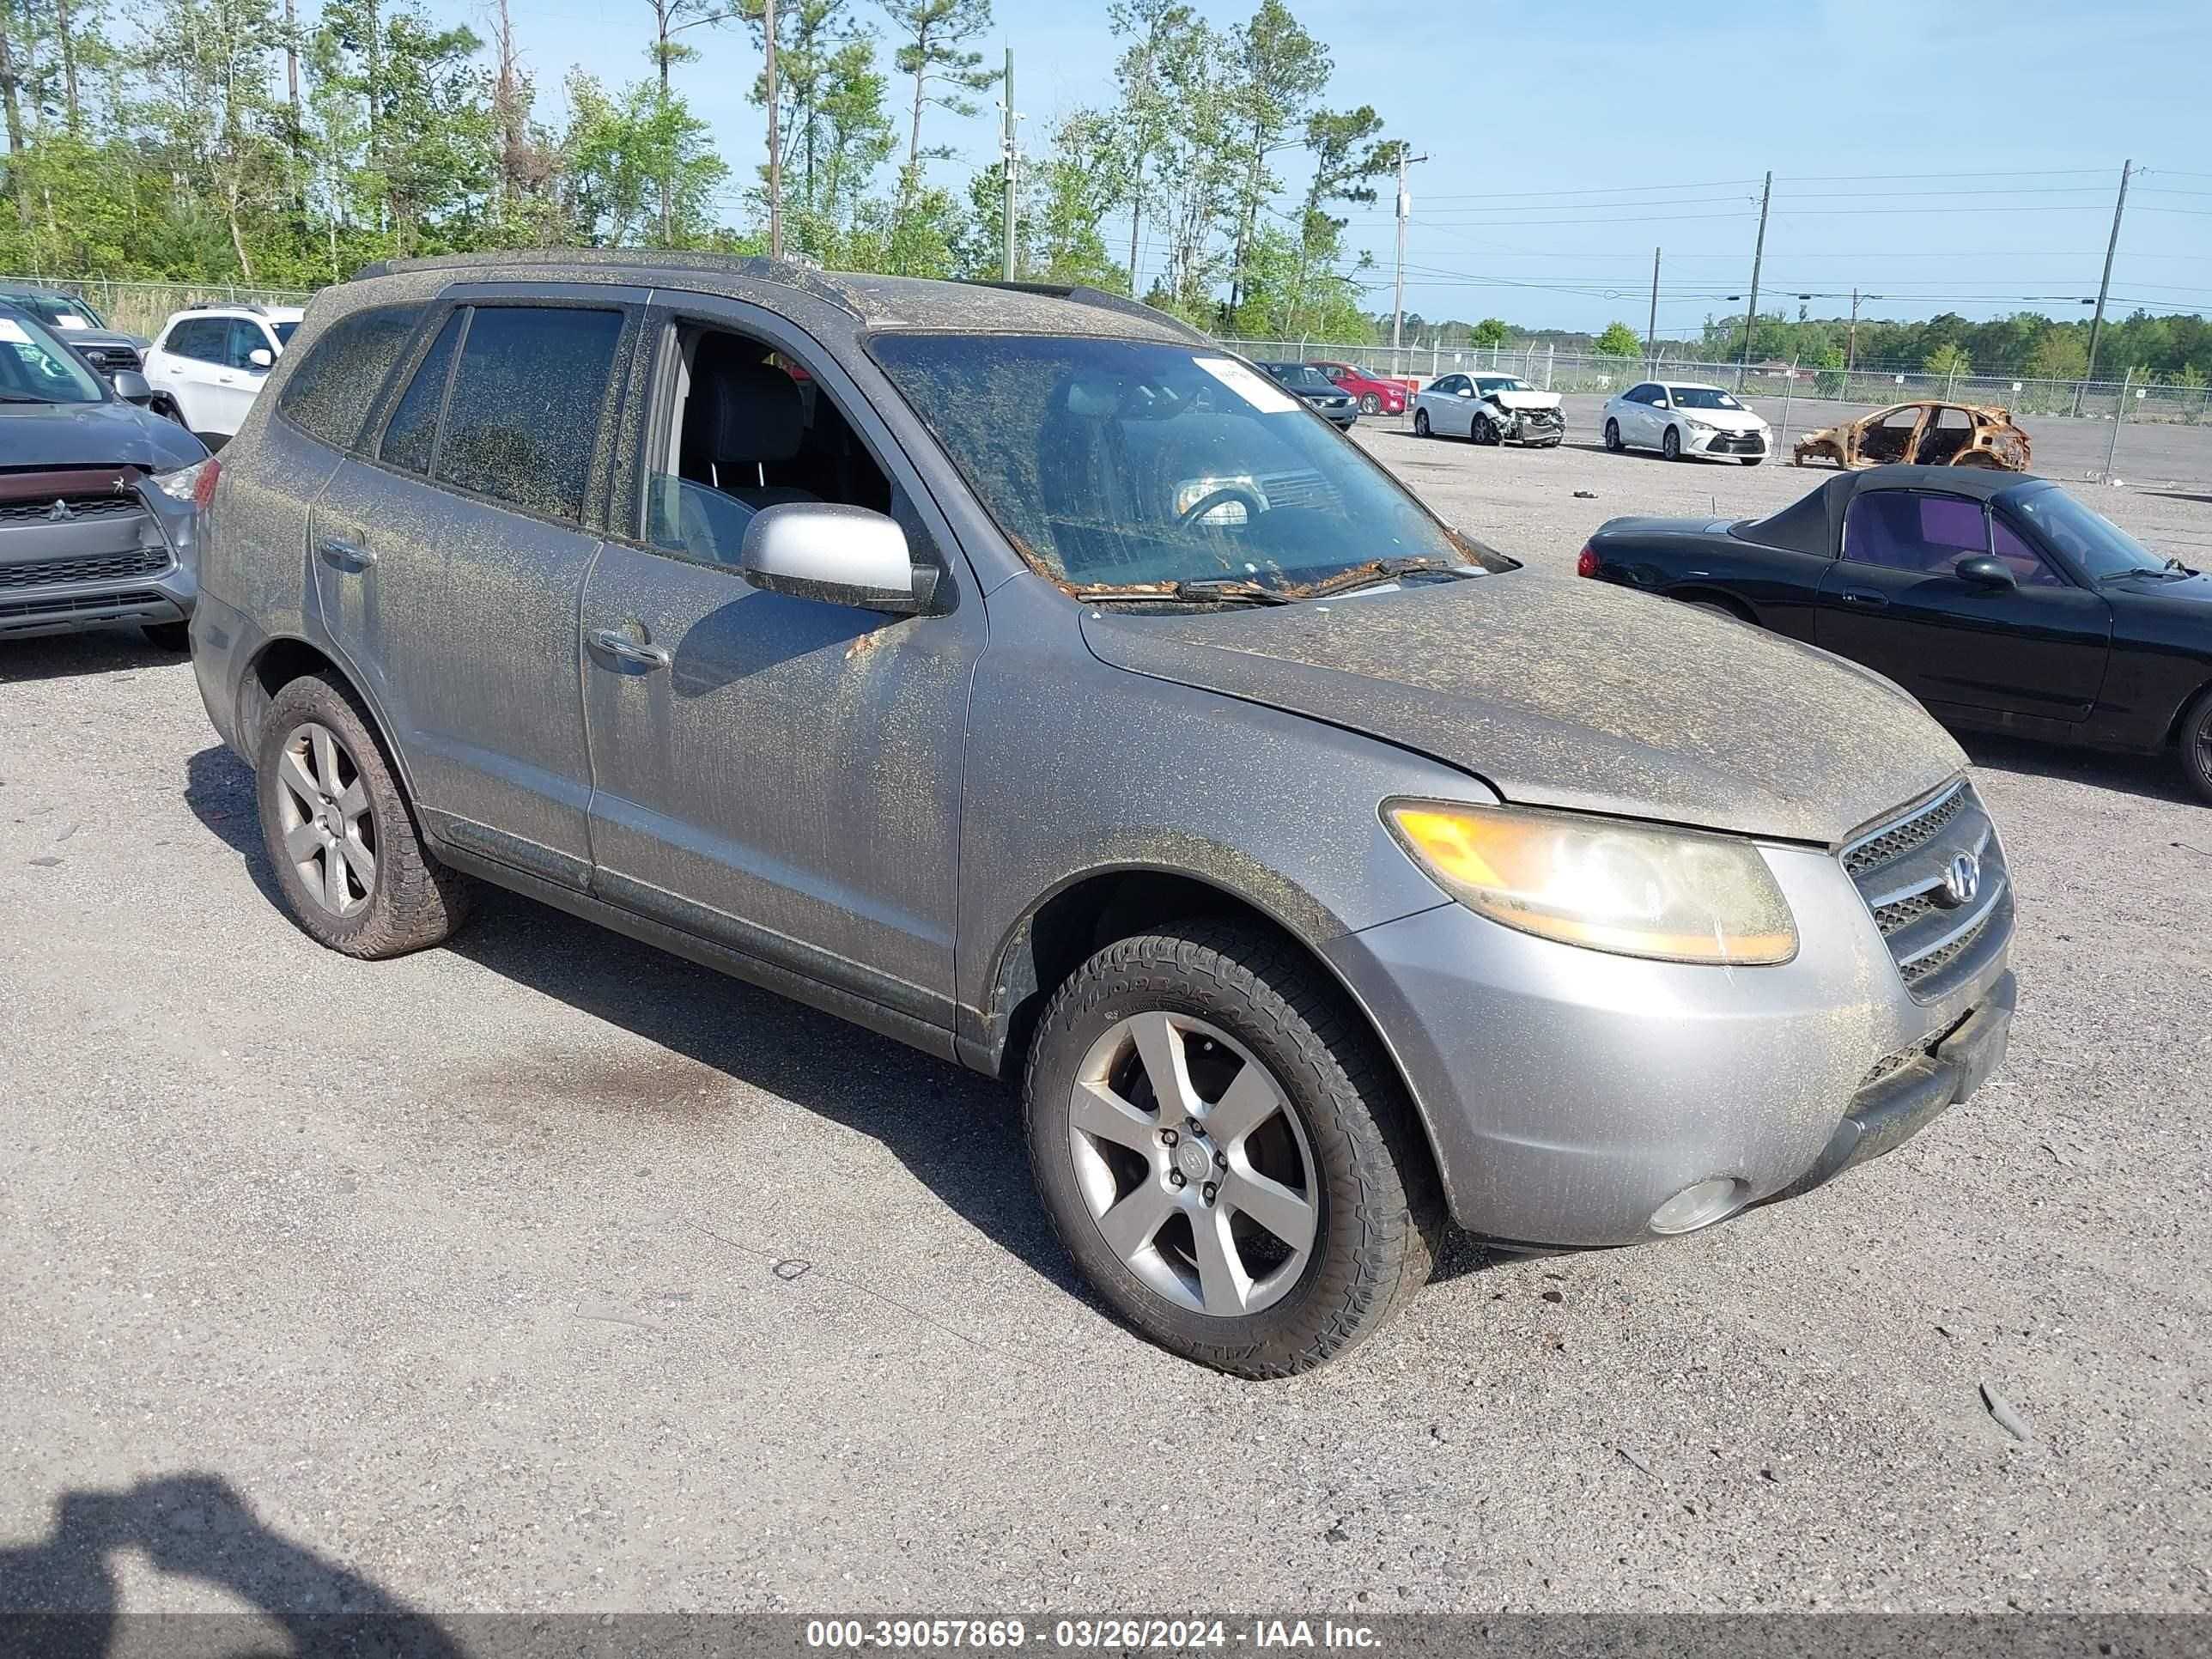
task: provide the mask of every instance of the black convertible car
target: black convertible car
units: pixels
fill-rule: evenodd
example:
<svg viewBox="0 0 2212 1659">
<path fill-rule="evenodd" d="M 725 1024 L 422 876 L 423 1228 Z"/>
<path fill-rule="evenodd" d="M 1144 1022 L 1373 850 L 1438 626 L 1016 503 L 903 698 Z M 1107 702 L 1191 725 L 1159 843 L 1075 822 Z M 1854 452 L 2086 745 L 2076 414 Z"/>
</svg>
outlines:
<svg viewBox="0 0 2212 1659">
<path fill-rule="evenodd" d="M 1943 467 L 1889 466 L 1832 477 L 1797 502 L 1765 519 L 1735 521 L 1621 518 L 1602 526 L 1579 556 L 1578 573 L 1722 611 L 1865 664 L 1905 686 L 1946 723 L 2045 740 L 2146 754 L 2175 750 L 2193 787 L 2212 800 L 2212 577 L 2154 554 L 2057 484 L 2014 474 Z"/>
</svg>

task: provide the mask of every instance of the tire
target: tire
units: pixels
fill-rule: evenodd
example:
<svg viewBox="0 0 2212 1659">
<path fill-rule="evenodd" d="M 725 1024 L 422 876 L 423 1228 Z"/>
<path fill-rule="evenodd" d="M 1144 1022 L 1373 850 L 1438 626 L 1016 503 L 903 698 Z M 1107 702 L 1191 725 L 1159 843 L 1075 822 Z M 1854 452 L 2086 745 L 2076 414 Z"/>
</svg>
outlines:
<svg viewBox="0 0 2212 1659">
<path fill-rule="evenodd" d="M 1135 1331 L 1179 1356 L 1245 1378 L 1282 1377 L 1317 1367 L 1372 1334 L 1430 1277 L 1442 1228 L 1442 1205 L 1429 1155 L 1401 1088 L 1363 1020 L 1294 946 L 1251 925 L 1198 917 L 1107 946 L 1055 992 L 1036 1030 L 1024 1079 L 1024 1118 L 1033 1169 L 1046 1208 L 1071 1258 L 1117 1315 Z M 1178 1046 L 1196 1107 L 1162 1110 L 1144 1055 Z M 1278 1233 L 1231 1194 L 1232 1185 L 1273 1212 Z M 1201 1271 L 1201 1238 L 1228 1241 Z M 1123 1216 L 1122 1244 L 1109 1242 L 1106 1218 Z M 1180 1125 L 1171 1146 L 1162 1133 L 1168 1118 Z"/>
<path fill-rule="evenodd" d="M 270 704 L 256 748 L 257 791 L 264 842 L 282 894 L 297 924 L 320 944 L 349 957 L 374 959 L 398 956 L 442 943 L 465 921 L 474 890 L 467 878 L 440 863 L 423 844 L 418 823 L 388 757 L 350 691 L 331 678 L 310 675 L 283 686 Z M 304 803 L 319 795 L 316 811 Z"/>
<path fill-rule="evenodd" d="M 1625 451 L 1626 447 L 1621 438 L 1617 421 L 1609 417 L 1605 423 L 1603 433 L 1603 447 L 1608 453 L 1620 453 Z"/>
<path fill-rule="evenodd" d="M 2184 717 L 2179 732 L 2179 755 L 2186 779 L 2197 795 L 2208 803 L 2212 803 L 2212 688 L 2207 688 Z"/>
<path fill-rule="evenodd" d="M 1427 411 L 1424 409 L 1418 409 L 1414 411 L 1413 428 L 1415 435 L 1421 438 L 1427 438 L 1432 435 Z"/>
<path fill-rule="evenodd" d="M 183 621 L 141 624 L 141 632 L 149 644 L 159 650 L 177 653 L 186 653 L 190 650 L 189 623 Z"/>
<path fill-rule="evenodd" d="M 1663 434 L 1662 450 L 1663 458 L 1669 462 L 1680 460 L 1680 446 L 1679 432 L 1677 428 L 1670 425 Z"/>
<path fill-rule="evenodd" d="M 1361 395 L 1358 400 L 1358 410 L 1362 415 L 1370 416 L 1377 415 L 1381 412 L 1381 401 L 1377 393 L 1369 392 Z"/>
<path fill-rule="evenodd" d="M 1497 446 L 1500 441 L 1497 429 L 1486 416 L 1478 416 L 1471 422 L 1468 436 L 1471 441 L 1478 445 L 1488 447 Z"/>
</svg>

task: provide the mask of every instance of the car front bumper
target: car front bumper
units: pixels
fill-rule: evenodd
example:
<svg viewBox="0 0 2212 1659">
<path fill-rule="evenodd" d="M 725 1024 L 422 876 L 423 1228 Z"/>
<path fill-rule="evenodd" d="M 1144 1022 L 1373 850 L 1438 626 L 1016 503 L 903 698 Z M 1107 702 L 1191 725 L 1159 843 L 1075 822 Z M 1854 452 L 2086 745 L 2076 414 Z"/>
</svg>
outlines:
<svg viewBox="0 0 2212 1659">
<path fill-rule="evenodd" d="M 1897 1145 L 1979 1086 L 2002 1058 L 2015 992 L 2006 963 L 2011 908 L 1944 996 L 1923 1004 L 1910 994 L 1864 902 L 1832 853 L 1770 846 L 1763 849 L 1798 921 L 1800 952 L 1784 965 L 1731 969 L 1646 961 L 1599 953 L 1516 933 L 1453 902 L 1338 939 L 1325 954 L 1375 1019 L 1406 1074 L 1437 1158 L 1454 1218 L 1468 1230 L 1504 1243 L 1550 1247 L 1625 1246 L 1666 1235 L 1654 1219 L 1676 1195 L 1711 1182 L 1730 1182 L 1728 1199 L 1708 1220 L 1807 1190 Z"/>
<path fill-rule="evenodd" d="M 152 625 L 187 621 L 198 599 L 195 510 L 142 480 L 136 490 L 145 510 L 138 517 L 39 522 L 0 529 L 0 641 L 73 632 L 114 623 Z"/>
<path fill-rule="evenodd" d="M 1771 451 L 1771 434 L 1765 432 L 1743 432 L 1714 431 L 1686 433 L 1682 453 L 1706 458 L 1734 459 L 1765 457 Z"/>
</svg>

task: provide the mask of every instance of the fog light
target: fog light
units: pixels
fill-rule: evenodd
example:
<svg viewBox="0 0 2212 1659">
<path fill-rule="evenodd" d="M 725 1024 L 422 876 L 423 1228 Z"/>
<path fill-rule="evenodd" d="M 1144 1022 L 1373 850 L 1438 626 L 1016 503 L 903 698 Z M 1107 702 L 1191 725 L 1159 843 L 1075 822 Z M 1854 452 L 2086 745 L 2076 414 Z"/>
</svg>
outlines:
<svg viewBox="0 0 2212 1659">
<path fill-rule="evenodd" d="M 1717 1221 L 1739 1208 L 1745 1183 L 1729 1178 L 1718 1178 L 1698 1182 L 1675 1194 L 1654 1212 L 1647 1225 L 1652 1233 L 1666 1235 L 1685 1233 Z"/>
</svg>

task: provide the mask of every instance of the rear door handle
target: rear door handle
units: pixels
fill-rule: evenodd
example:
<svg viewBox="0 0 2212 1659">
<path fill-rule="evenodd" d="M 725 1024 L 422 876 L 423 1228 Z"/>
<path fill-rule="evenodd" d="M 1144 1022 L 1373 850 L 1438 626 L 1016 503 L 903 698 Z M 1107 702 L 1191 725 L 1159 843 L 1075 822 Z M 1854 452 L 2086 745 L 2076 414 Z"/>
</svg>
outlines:
<svg viewBox="0 0 2212 1659">
<path fill-rule="evenodd" d="M 672 654 L 664 647 L 638 642 L 617 629 L 603 629 L 593 631 L 589 637 L 593 647 L 622 665 L 617 672 L 640 673 L 669 667 Z"/>
<path fill-rule="evenodd" d="M 1861 590 L 1844 590 L 1840 596 L 1846 604 L 1866 609 L 1881 609 L 1887 607 L 1888 601 L 1886 596 L 1880 593 Z"/>
<path fill-rule="evenodd" d="M 371 549 L 338 538 L 324 538 L 318 541 L 316 550 L 319 557 L 336 568 L 350 573 L 361 572 L 377 562 L 377 554 Z"/>
</svg>

